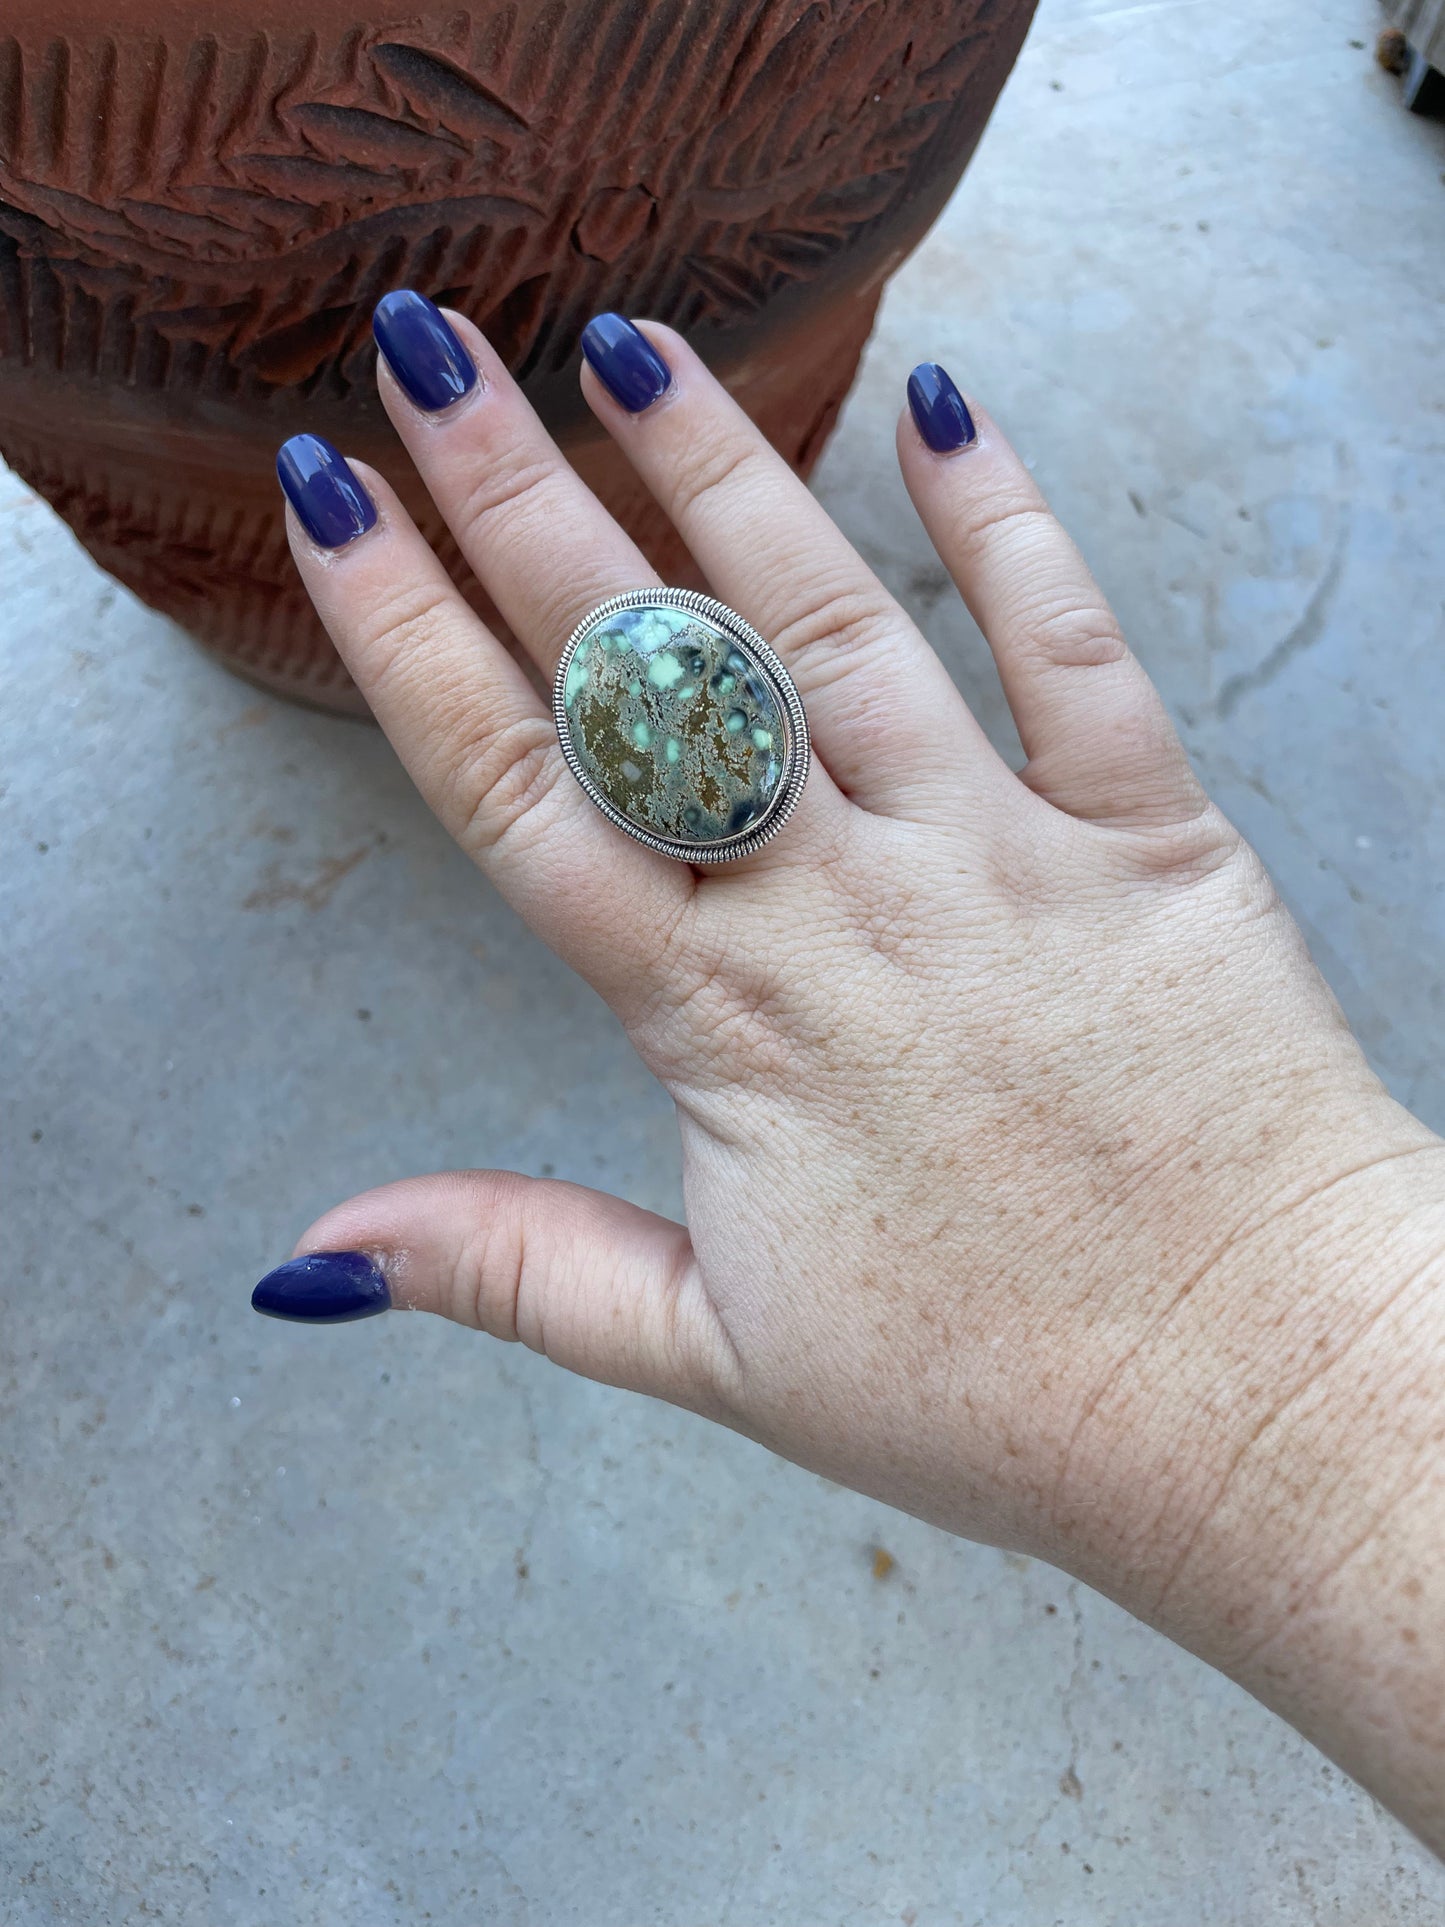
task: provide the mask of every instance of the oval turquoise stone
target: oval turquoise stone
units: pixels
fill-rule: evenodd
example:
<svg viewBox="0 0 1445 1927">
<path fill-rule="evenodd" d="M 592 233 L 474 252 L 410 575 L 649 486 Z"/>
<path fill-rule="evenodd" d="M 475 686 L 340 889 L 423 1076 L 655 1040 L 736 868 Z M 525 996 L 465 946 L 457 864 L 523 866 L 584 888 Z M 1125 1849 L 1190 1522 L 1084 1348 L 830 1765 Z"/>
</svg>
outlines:
<svg viewBox="0 0 1445 1927">
<path fill-rule="evenodd" d="M 601 619 L 578 642 L 563 680 L 562 703 L 575 756 L 592 783 L 629 822 L 662 838 L 695 843 L 716 842 L 743 832 L 764 815 L 782 777 L 787 745 L 785 711 L 774 681 L 745 649 L 703 616 L 663 605 L 624 609 Z"/>
</svg>

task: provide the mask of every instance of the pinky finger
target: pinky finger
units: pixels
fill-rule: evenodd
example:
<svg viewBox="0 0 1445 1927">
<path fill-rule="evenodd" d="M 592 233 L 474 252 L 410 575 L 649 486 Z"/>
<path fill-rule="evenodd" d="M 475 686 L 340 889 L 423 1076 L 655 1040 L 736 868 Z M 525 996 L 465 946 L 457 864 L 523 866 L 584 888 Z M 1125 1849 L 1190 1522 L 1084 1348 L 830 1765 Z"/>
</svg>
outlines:
<svg viewBox="0 0 1445 1927">
<path fill-rule="evenodd" d="M 1127 646 L 1108 602 L 1021 460 L 989 417 L 967 406 L 944 369 L 924 363 L 909 380 L 910 409 L 899 423 L 898 444 L 903 477 L 932 541 L 990 646 L 1028 759 L 1023 780 L 1058 809 L 1081 818 L 1141 828 L 1180 822 L 1197 815 L 1206 801 L 1155 687 Z"/>
</svg>

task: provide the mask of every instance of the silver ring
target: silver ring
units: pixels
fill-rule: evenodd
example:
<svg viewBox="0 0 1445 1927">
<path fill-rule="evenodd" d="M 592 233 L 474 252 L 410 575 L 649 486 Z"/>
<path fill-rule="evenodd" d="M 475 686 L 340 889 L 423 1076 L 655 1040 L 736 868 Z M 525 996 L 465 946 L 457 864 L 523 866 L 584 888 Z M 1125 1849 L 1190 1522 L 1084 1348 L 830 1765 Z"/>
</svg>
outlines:
<svg viewBox="0 0 1445 1927">
<path fill-rule="evenodd" d="M 810 746 L 805 713 L 794 682 L 778 656 L 741 616 L 715 599 L 697 591 L 653 587 L 628 591 L 598 604 L 572 632 L 557 668 L 552 706 L 560 744 L 570 770 L 591 801 L 616 827 L 662 854 L 695 864 L 715 864 L 751 855 L 777 834 L 795 809 L 809 770 Z"/>
</svg>

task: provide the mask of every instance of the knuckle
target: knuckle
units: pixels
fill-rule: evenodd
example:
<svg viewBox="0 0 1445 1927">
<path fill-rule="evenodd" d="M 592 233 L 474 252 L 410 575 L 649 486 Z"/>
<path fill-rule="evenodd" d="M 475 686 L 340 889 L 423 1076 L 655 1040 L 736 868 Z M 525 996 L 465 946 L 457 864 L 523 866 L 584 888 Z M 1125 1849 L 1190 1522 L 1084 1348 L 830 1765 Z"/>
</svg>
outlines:
<svg viewBox="0 0 1445 1927">
<path fill-rule="evenodd" d="M 488 1288 L 491 1272 L 489 1261 L 489 1232 L 484 1221 L 479 1221 L 458 1243 L 453 1252 L 441 1298 L 449 1316 L 462 1325 L 472 1326 L 496 1337 L 506 1336 L 493 1317 Z"/>
<path fill-rule="evenodd" d="M 749 476 L 759 460 L 760 452 L 749 440 L 732 434 L 723 434 L 711 439 L 703 437 L 674 460 L 669 509 L 675 519 L 695 519 L 710 513 L 714 504 L 723 503 Z"/>
<path fill-rule="evenodd" d="M 856 659 L 873 651 L 889 628 L 897 624 L 898 614 L 884 590 L 864 584 L 846 584 L 820 592 L 800 613 L 787 620 L 771 637 L 773 647 L 786 663 L 806 659 L 817 666 L 809 672 L 813 683 L 827 680 L 827 665 L 842 674 Z"/>
<path fill-rule="evenodd" d="M 1051 666 L 1065 668 L 1106 666 L 1128 660 L 1130 652 L 1112 612 L 1102 604 L 1070 603 L 1059 607 L 1043 608 L 1035 612 L 1029 626 L 1034 646 Z"/>
<path fill-rule="evenodd" d="M 529 1190 L 528 1179 L 506 1170 L 473 1174 L 470 1183 L 474 1208 L 469 1229 L 455 1247 L 444 1296 L 451 1316 L 459 1323 L 472 1325 L 491 1336 L 512 1342 L 519 1338 L 518 1318 L 526 1250 L 525 1221 Z"/>
<path fill-rule="evenodd" d="M 957 523 L 951 532 L 953 543 L 966 563 L 977 562 L 985 549 L 1010 544 L 1033 544 L 1045 539 L 1058 528 L 1053 515 L 1034 495 L 1001 491 L 985 508 Z"/>
<path fill-rule="evenodd" d="M 385 590 L 370 604 L 354 644 L 373 694 L 398 673 L 406 674 L 455 613 L 456 591 L 449 582 L 402 583 Z"/>
<path fill-rule="evenodd" d="M 1242 922 L 1265 920 L 1283 907 L 1268 873 L 1217 807 L 1201 796 L 1197 805 L 1185 808 L 1176 818 L 1134 832 L 1131 853 L 1134 874 L 1150 884 L 1194 887 L 1222 874 L 1239 890 L 1238 905 Z"/>
<path fill-rule="evenodd" d="M 721 969 L 715 969 L 683 993 L 674 1006 L 674 1014 L 685 1024 L 693 1044 L 695 1061 L 715 1069 L 727 1082 L 750 1083 L 758 1079 L 773 1081 L 783 1076 L 790 1053 L 769 1012 L 770 996 L 760 987 L 744 987 L 729 981 Z"/>
<path fill-rule="evenodd" d="M 555 512 L 554 494 L 564 479 L 555 458 L 518 450 L 489 460 L 461 493 L 452 517 L 455 527 L 471 531 L 501 519 L 530 521 L 535 517 L 548 518 Z"/>
<path fill-rule="evenodd" d="M 462 846 L 473 853 L 494 851 L 504 841 L 514 842 L 524 827 L 530 836 L 542 833 L 548 821 L 547 803 L 558 794 L 558 783 L 566 768 L 549 718 L 529 715 L 501 726 L 463 748 L 455 763 L 447 814 L 458 826 L 455 833 Z"/>
<path fill-rule="evenodd" d="M 666 1064 L 671 1074 L 703 1089 L 750 1088 L 784 1082 L 795 1051 L 783 988 L 777 972 L 758 957 L 745 967 L 721 948 L 689 947 L 690 954 L 678 957 L 678 969 L 657 976 L 650 1008 L 642 1016 L 639 1028 L 651 1044 L 646 1054 Z"/>
</svg>

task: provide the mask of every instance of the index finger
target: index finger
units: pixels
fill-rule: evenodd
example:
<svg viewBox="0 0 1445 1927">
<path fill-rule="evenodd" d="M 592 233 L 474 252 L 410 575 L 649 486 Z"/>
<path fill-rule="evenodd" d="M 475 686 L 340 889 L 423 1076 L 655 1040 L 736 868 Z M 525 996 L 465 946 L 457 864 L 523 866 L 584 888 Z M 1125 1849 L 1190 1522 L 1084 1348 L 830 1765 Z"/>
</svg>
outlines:
<svg viewBox="0 0 1445 1927">
<path fill-rule="evenodd" d="M 696 882 L 692 871 L 618 834 L 588 801 L 566 765 L 550 713 L 515 661 L 469 607 L 393 492 L 374 470 L 351 465 L 319 438 L 302 435 L 285 445 L 279 464 L 291 504 L 287 528 L 298 569 L 326 630 L 429 806 L 535 931 L 623 1014 L 645 1002 L 673 931 L 691 904 Z"/>
</svg>

